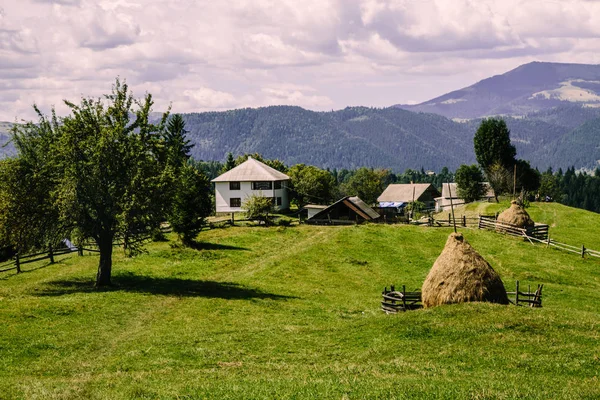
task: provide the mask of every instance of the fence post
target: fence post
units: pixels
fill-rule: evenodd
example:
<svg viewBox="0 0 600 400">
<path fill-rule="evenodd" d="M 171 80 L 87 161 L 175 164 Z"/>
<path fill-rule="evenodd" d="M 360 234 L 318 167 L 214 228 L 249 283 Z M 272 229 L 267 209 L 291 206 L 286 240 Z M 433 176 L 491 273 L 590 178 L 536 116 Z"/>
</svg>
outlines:
<svg viewBox="0 0 600 400">
<path fill-rule="evenodd" d="M 518 305 L 519 299 L 519 282 L 517 279 L 516 284 L 516 291 L 515 304 Z"/>
<path fill-rule="evenodd" d="M 52 265 L 55 261 L 54 262 L 54 257 L 52 247 L 53 246 L 49 245 L 49 254 L 50 262 Z"/>
<path fill-rule="evenodd" d="M 83 256 L 83 248 L 84 247 L 80 246 L 77 248 L 78 254 L 78 256 Z"/>
<path fill-rule="evenodd" d="M 451 213 L 449 213 L 448 216 L 448 224 L 451 225 L 452 225 L 451 217 Z"/>
<path fill-rule="evenodd" d="M 464 227 L 468 226 L 466 224 L 466 217 L 464 214 L 462 218 L 463 220 L 463 225 Z"/>
<path fill-rule="evenodd" d="M 17 273 L 21 273 L 20 262 L 19 258 L 19 254 L 18 251 L 15 255 L 15 261 Z"/>
<path fill-rule="evenodd" d="M 584 258 L 585 252 L 586 249 L 584 245 L 582 245 L 581 256 L 583 258 Z"/>
</svg>

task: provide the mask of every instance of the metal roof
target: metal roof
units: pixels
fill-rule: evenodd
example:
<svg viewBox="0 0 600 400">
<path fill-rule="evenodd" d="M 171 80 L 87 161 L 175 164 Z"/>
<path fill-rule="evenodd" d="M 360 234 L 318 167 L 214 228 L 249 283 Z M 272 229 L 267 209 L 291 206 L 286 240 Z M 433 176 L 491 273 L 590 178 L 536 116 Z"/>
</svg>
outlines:
<svg viewBox="0 0 600 400">
<path fill-rule="evenodd" d="M 212 180 L 212 182 L 260 181 L 275 181 L 290 180 L 289 176 L 259 161 L 249 157 L 248 160 Z"/>
<path fill-rule="evenodd" d="M 417 201 L 430 187 L 437 191 L 430 183 L 421 183 L 419 184 L 390 184 L 378 198 L 377 202 L 403 202 L 408 203 L 413 201 L 413 192 L 414 194 L 414 200 Z"/>
</svg>

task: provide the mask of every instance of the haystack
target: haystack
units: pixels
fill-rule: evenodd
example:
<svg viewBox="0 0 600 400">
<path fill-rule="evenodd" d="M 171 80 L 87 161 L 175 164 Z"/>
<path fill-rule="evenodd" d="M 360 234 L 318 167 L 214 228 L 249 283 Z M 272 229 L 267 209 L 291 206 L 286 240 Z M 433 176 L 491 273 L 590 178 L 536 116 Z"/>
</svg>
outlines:
<svg viewBox="0 0 600 400">
<path fill-rule="evenodd" d="M 425 308 L 439 305 L 466 302 L 478 302 L 483 301 L 504 304 L 509 303 L 506 291 L 499 276 L 485 259 L 472 248 L 461 233 L 451 233 L 442 252 L 435 262 L 422 287 L 422 303 Z"/>
<path fill-rule="evenodd" d="M 516 226 L 520 228 L 529 228 L 535 226 L 535 224 L 523 207 L 513 200 L 510 207 L 498 215 L 497 222 L 504 224 L 512 225 Z"/>
</svg>

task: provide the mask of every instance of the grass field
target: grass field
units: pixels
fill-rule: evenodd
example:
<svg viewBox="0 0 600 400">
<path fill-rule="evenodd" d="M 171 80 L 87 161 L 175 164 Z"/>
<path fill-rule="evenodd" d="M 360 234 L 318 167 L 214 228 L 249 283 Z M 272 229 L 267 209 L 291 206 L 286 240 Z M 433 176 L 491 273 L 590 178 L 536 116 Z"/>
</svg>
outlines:
<svg viewBox="0 0 600 400">
<path fill-rule="evenodd" d="M 288 398 L 383 399 L 600 399 L 600 262 L 489 232 L 465 229 L 466 238 L 498 271 L 510 291 L 516 282 L 546 285 L 543 309 L 474 303 L 385 315 L 379 309 L 380 294 L 384 286 L 406 284 L 408 289 L 419 288 L 451 231 L 447 228 L 366 225 L 343 227 L 237 227 L 201 232 L 202 249 L 181 249 L 172 242 L 152 243 L 147 254 L 128 260 L 116 249 L 114 268 L 114 288 L 99 292 L 92 288 L 98 256 L 64 256 L 60 263 L 0 280 L 0 398 L 57 399 L 173 399 L 177 398 L 260 399 Z M 595 234 L 600 215 L 544 203 L 531 208 L 532 215 L 551 219 L 551 232 L 572 242 Z M 572 217 L 586 226 L 567 221 Z"/>
</svg>

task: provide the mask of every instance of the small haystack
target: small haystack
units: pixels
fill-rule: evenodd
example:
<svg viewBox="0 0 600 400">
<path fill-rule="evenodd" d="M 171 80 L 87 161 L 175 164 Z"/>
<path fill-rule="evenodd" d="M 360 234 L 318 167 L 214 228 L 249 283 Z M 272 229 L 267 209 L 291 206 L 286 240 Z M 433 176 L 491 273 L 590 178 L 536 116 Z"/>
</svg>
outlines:
<svg viewBox="0 0 600 400">
<path fill-rule="evenodd" d="M 520 228 L 530 228 L 535 226 L 535 222 L 531 218 L 524 208 L 515 201 L 513 200 L 510 207 L 498 215 L 497 222 L 499 223 L 516 226 Z"/>
<path fill-rule="evenodd" d="M 442 252 L 435 262 L 422 287 L 422 300 L 424 308 L 445 304 L 485 301 L 502 304 L 509 304 L 506 291 L 499 276 L 485 259 L 474 250 L 461 233 L 451 233 Z"/>
</svg>

